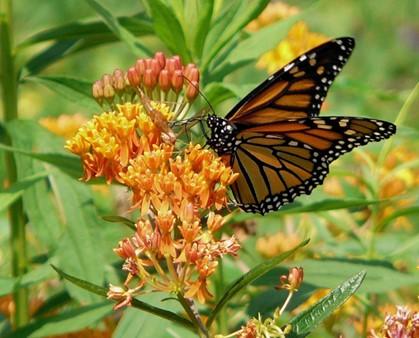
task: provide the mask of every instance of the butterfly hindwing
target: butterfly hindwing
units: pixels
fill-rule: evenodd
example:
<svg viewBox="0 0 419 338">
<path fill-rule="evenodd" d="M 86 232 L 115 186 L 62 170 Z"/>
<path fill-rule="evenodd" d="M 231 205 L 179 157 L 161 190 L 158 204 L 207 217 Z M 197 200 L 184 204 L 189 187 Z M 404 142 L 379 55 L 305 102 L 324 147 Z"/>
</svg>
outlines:
<svg viewBox="0 0 419 338">
<path fill-rule="evenodd" d="M 264 131 L 262 126 L 250 128 L 237 135 L 238 145 L 230 160 L 233 170 L 240 174 L 238 179 L 232 186 L 233 194 L 240 207 L 246 211 L 255 212 L 263 214 L 267 212 L 279 209 L 282 205 L 292 202 L 297 196 L 304 194 L 310 194 L 314 187 L 322 183 L 329 170 L 329 164 L 342 154 L 350 151 L 355 147 L 390 137 L 396 130 L 395 125 L 384 121 L 363 118 L 347 117 L 326 117 L 276 123 L 277 133 L 271 125 L 265 125 L 270 128 Z"/>
<path fill-rule="evenodd" d="M 318 116 L 321 106 L 333 81 L 347 61 L 355 45 L 353 38 L 344 37 L 329 41 L 303 54 L 270 77 L 251 92 L 232 109 L 226 117 L 230 122 L 243 125 L 251 125 L 296 118 L 304 118 Z"/>
</svg>

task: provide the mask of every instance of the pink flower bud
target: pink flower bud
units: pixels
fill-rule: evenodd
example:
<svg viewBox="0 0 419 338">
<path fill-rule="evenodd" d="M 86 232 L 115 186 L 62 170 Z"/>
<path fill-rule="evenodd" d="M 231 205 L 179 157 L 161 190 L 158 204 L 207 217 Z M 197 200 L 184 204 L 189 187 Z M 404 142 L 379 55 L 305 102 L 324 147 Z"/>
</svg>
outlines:
<svg viewBox="0 0 419 338">
<path fill-rule="evenodd" d="M 110 84 L 106 84 L 104 87 L 104 97 L 107 99 L 112 99 L 115 94 L 115 91 L 112 85 Z"/>
<path fill-rule="evenodd" d="M 144 76 L 144 85 L 148 88 L 152 90 L 156 86 L 157 82 L 157 78 L 153 72 L 152 69 L 146 69 Z"/>
<path fill-rule="evenodd" d="M 169 77 L 170 75 L 171 77 L 176 69 L 176 66 L 175 61 L 171 58 L 172 59 L 167 59 L 166 62 L 166 69 L 167 69 L 169 73 Z"/>
<path fill-rule="evenodd" d="M 168 92 L 169 91 L 171 87 L 171 83 L 169 73 L 167 69 L 162 69 L 159 75 L 159 86 L 164 92 Z"/>
<path fill-rule="evenodd" d="M 116 69 L 113 74 L 113 87 L 114 87 L 116 91 L 120 92 L 124 90 L 125 86 L 125 73 L 120 69 Z"/>
<path fill-rule="evenodd" d="M 102 81 L 104 88 L 107 85 L 112 85 L 113 83 L 113 77 L 109 74 L 104 74 L 102 77 Z"/>
<path fill-rule="evenodd" d="M 144 59 L 139 59 L 136 61 L 135 68 L 139 76 L 141 82 L 143 76 L 144 76 L 146 68 L 146 65 Z"/>
<path fill-rule="evenodd" d="M 103 88 L 103 84 L 102 81 L 99 80 L 95 82 L 94 83 L 92 86 L 92 94 L 95 99 L 99 100 L 103 98 L 104 94 Z"/>
<path fill-rule="evenodd" d="M 154 58 L 155 59 L 159 62 L 160 68 L 162 69 L 164 68 L 166 63 L 166 59 L 164 53 L 160 52 L 156 52 Z"/>
<path fill-rule="evenodd" d="M 173 61 L 174 59 L 176 69 L 182 69 L 182 64 L 180 56 L 176 55 L 175 54 L 172 58 Z"/>
<path fill-rule="evenodd" d="M 130 67 L 128 70 L 127 74 L 128 80 L 131 86 L 136 87 L 138 87 L 140 83 L 140 77 L 137 72 L 135 68 L 136 67 Z"/>
<path fill-rule="evenodd" d="M 180 92 L 183 86 L 183 80 L 184 82 L 183 75 L 183 74 L 181 70 L 175 70 L 172 76 L 172 86 L 173 90 L 177 93 Z"/>
<path fill-rule="evenodd" d="M 153 73 L 157 78 L 161 69 L 160 65 L 158 61 L 154 59 L 152 59 L 151 64 L 151 68 L 153 72 Z"/>
<path fill-rule="evenodd" d="M 186 98 L 187 98 L 189 102 L 191 102 L 195 100 L 199 93 L 199 83 L 196 81 L 191 81 L 188 85 L 186 91 Z"/>
<path fill-rule="evenodd" d="M 188 75 L 185 74 L 186 77 L 192 82 L 199 82 L 200 78 L 200 74 L 199 70 L 195 67 L 194 67 L 189 70 Z"/>
<path fill-rule="evenodd" d="M 145 59 L 146 70 L 147 69 L 151 69 L 151 64 L 153 59 L 149 58 Z"/>
</svg>

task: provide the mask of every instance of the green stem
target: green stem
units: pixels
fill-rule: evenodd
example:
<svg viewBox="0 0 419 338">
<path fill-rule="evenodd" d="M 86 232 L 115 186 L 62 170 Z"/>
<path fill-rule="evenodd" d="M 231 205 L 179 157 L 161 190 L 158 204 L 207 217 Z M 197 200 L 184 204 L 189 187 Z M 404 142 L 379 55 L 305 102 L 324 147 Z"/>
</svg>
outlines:
<svg viewBox="0 0 419 338">
<path fill-rule="evenodd" d="M 205 326 L 200 319 L 194 312 L 191 306 L 191 303 L 186 299 L 185 299 L 181 293 L 177 293 L 177 297 L 180 303 L 184 309 L 190 319 L 194 325 L 199 336 L 200 337 L 204 338 L 208 338 L 209 334 Z"/>
<path fill-rule="evenodd" d="M 225 283 L 223 263 L 221 259 L 219 262 L 218 271 L 218 278 L 216 283 L 216 287 L 217 299 L 220 299 L 222 295 L 223 290 Z M 226 333 L 228 328 L 227 321 L 227 316 L 226 309 L 224 306 L 220 311 L 218 317 L 217 316 L 218 328 L 218 332 L 221 333 Z"/>
<path fill-rule="evenodd" d="M 12 0 L 0 0 L 0 39 L 2 96 L 4 119 L 6 123 L 18 118 L 17 97 L 17 81 L 14 55 L 13 50 L 12 21 Z M 26 248 L 25 227 L 25 220 L 22 201 L 20 198 L 10 206 L 8 212 L 10 227 L 10 234 L 12 266 L 12 273 L 13 277 L 19 278 L 27 272 L 28 264 Z M 24 288 L 20 288 L 13 293 L 15 306 L 14 321 L 14 326 L 19 327 L 24 325 L 29 321 L 28 300 L 28 290 Z M 16 163 L 12 153 L 7 152 L 5 155 L 6 178 L 9 185 L 13 185 L 17 180 L 17 172 Z M 6 141 L 9 145 L 13 145 L 9 137 Z"/>
</svg>

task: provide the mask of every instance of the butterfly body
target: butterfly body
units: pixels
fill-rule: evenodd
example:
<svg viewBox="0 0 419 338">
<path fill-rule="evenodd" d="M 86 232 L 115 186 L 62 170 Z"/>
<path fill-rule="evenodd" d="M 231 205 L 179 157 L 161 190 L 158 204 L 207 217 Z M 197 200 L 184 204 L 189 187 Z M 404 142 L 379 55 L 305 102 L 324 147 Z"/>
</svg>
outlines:
<svg viewBox="0 0 419 338">
<path fill-rule="evenodd" d="M 302 55 L 270 77 L 239 102 L 223 119 L 211 114 L 206 121 L 210 132 L 207 143 L 215 151 L 226 158 L 234 171 L 240 174 L 232 189 L 237 204 L 245 211 L 263 214 L 277 210 L 282 206 L 293 201 L 297 196 L 310 193 L 318 185 L 322 183 L 329 170 L 329 164 L 340 156 L 358 146 L 390 137 L 396 130 L 396 126 L 388 122 L 374 119 L 338 116 L 318 117 L 322 103 L 333 80 L 346 62 L 354 46 L 354 40 L 350 38 L 340 38 L 328 42 Z"/>
</svg>

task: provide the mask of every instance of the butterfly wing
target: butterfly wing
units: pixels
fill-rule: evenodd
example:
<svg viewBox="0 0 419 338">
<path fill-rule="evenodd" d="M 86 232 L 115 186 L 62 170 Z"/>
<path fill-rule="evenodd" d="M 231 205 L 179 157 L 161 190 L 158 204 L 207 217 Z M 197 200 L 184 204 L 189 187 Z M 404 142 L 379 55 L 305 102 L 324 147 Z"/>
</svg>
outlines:
<svg viewBox="0 0 419 338">
<path fill-rule="evenodd" d="M 354 39 L 347 37 L 329 41 L 303 54 L 270 77 L 251 92 L 244 98 L 227 114 L 226 119 L 233 123 L 245 125 L 260 124 L 294 118 L 305 118 L 319 115 L 321 106 L 331 84 L 347 61 L 355 45 Z"/>
<path fill-rule="evenodd" d="M 231 156 L 230 161 L 233 170 L 240 174 L 238 180 L 233 184 L 232 189 L 235 198 L 241 208 L 248 211 L 262 214 L 279 209 L 283 205 L 291 202 L 298 196 L 304 194 L 310 194 L 314 187 L 322 183 L 329 170 L 329 164 L 342 154 L 350 151 L 355 147 L 390 137 L 396 130 L 396 126 L 388 122 L 372 119 L 349 117 L 324 117 L 280 122 L 276 124 L 261 125 L 246 129 L 237 135 L 238 146 Z"/>
</svg>

